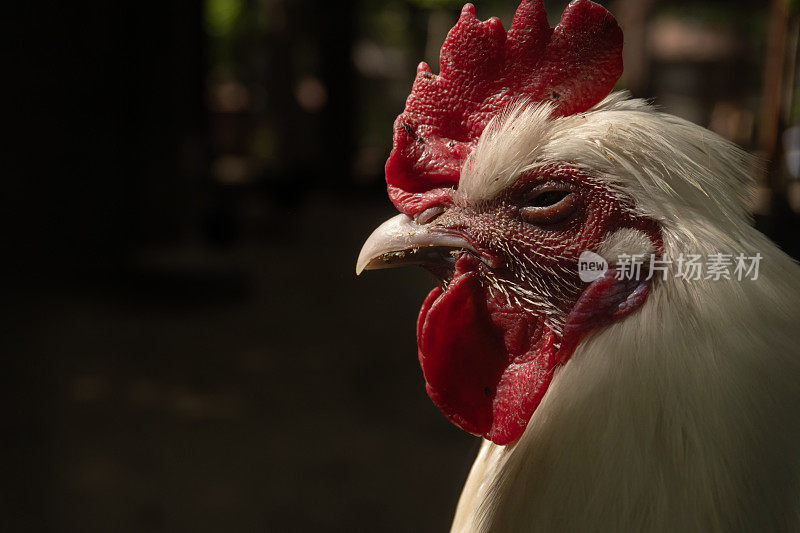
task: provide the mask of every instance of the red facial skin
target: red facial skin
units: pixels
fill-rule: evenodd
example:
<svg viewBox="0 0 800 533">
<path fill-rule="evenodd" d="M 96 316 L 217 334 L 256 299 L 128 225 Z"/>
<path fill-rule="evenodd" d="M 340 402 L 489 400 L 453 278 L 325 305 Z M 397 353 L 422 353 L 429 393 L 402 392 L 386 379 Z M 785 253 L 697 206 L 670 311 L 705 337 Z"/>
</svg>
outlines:
<svg viewBox="0 0 800 533">
<path fill-rule="evenodd" d="M 548 387 L 558 365 L 566 363 L 580 340 L 590 331 L 629 315 L 645 301 L 649 283 L 615 279 L 614 271 L 590 284 L 579 281 L 577 263 L 582 250 L 596 250 L 605 236 L 622 228 L 635 228 L 650 236 L 656 249 L 661 249 L 659 231 L 652 221 L 636 217 L 602 184 L 570 169 L 545 178 L 538 176 L 522 177 L 504 197 L 478 210 L 452 206 L 433 223 L 438 229 L 460 235 L 498 268 L 489 267 L 473 253 L 465 253 L 457 260 L 453 278 L 445 290 L 436 287 L 425 300 L 419 316 L 417 329 L 420 360 L 429 396 L 454 424 L 499 444 L 509 444 L 519 439 Z M 535 225 L 525 222 L 518 213 L 528 198 L 527 192 L 547 184 L 570 190 L 577 199 L 575 208 L 568 218 L 554 224 Z"/>
</svg>

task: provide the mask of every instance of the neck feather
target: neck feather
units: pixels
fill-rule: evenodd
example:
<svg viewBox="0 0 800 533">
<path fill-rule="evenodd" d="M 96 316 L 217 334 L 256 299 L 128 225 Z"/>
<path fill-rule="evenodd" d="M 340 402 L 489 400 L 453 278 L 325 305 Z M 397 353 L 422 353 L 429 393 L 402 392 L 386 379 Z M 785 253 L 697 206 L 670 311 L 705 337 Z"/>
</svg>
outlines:
<svg viewBox="0 0 800 533">
<path fill-rule="evenodd" d="M 800 268 L 755 230 L 729 242 L 721 235 L 705 235 L 693 227 L 693 245 L 727 243 L 731 249 L 698 248 L 704 252 L 762 253 L 760 273 L 756 281 L 688 281 L 672 278 L 655 285 L 642 310 L 586 339 L 556 376 L 518 444 L 506 447 L 485 443 L 466 483 L 453 526 L 453 531 L 503 531 L 530 528 L 537 531 L 594 530 L 602 523 L 604 530 L 692 531 L 789 530 L 800 528 L 798 499 L 800 418 L 797 414 L 800 401 Z M 672 254 L 686 244 L 679 234 L 666 234 L 665 247 Z"/>
</svg>

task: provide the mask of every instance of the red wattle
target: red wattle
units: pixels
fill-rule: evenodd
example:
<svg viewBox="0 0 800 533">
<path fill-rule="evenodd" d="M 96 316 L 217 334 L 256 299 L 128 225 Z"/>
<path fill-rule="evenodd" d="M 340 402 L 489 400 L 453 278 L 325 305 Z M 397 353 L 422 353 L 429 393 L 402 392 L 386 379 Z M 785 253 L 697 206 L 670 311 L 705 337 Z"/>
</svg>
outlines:
<svg viewBox="0 0 800 533">
<path fill-rule="evenodd" d="M 482 285 L 478 272 L 458 269 L 456 275 L 445 292 L 439 288 L 433 290 L 423 304 L 417 327 L 420 360 L 429 396 L 451 421 L 469 432 L 483 436 L 498 444 L 514 442 L 521 436 L 530 418 L 548 387 L 556 365 L 554 336 L 541 319 L 508 305 L 501 296 L 496 298 Z M 463 269 L 471 258 L 464 258 L 458 265 Z"/>
<path fill-rule="evenodd" d="M 567 317 L 563 335 L 560 340 L 543 319 L 507 302 L 505 297 L 489 290 L 480 279 L 475 256 L 464 255 L 457 261 L 454 278 L 446 289 L 436 288 L 428 296 L 422 306 L 417 325 L 419 356 L 429 396 L 451 422 L 470 432 L 484 437 L 499 445 L 512 443 L 519 439 L 547 390 L 558 366 L 566 363 L 581 340 L 591 331 L 625 317 L 640 307 L 646 299 L 649 283 L 635 280 L 617 280 L 612 271 L 586 287 Z"/>
</svg>

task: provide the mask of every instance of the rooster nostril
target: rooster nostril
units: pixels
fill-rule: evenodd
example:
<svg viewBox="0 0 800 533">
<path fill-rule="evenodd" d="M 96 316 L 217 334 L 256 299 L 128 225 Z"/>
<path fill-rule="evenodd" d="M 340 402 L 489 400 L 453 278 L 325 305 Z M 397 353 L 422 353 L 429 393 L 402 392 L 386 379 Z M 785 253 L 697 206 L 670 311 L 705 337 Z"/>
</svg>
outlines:
<svg viewBox="0 0 800 533">
<path fill-rule="evenodd" d="M 416 220 L 418 224 L 423 225 L 427 224 L 431 222 L 437 218 L 444 212 L 444 208 L 440 206 L 435 206 L 427 209 L 423 211 L 418 215 Z"/>
</svg>

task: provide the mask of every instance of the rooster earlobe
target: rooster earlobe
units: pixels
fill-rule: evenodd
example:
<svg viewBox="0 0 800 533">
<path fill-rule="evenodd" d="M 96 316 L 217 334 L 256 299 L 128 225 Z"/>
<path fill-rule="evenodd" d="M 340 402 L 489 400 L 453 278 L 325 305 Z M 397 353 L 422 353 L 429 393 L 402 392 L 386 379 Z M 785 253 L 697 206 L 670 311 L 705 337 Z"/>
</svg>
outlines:
<svg viewBox="0 0 800 533">
<path fill-rule="evenodd" d="M 557 359 L 561 365 L 568 360 L 581 340 L 594 329 L 604 327 L 629 315 L 641 307 L 647 298 L 650 286 L 650 280 L 626 279 L 617 279 L 617 272 L 611 269 L 589 285 L 583 292 L 567 317 L 563 333 L 561 345 L 556 355 Z"/>
</svg>

